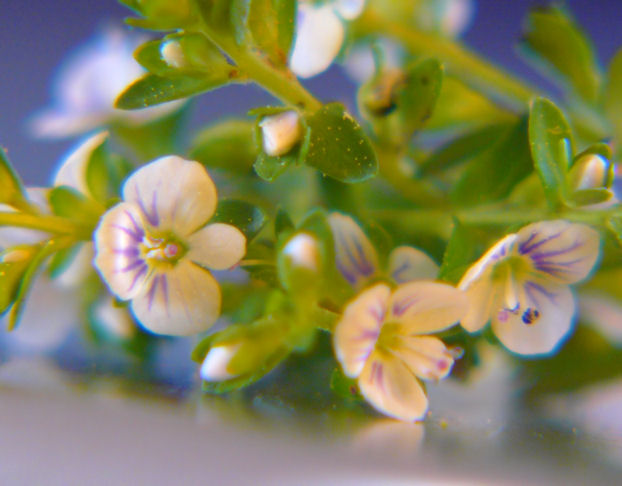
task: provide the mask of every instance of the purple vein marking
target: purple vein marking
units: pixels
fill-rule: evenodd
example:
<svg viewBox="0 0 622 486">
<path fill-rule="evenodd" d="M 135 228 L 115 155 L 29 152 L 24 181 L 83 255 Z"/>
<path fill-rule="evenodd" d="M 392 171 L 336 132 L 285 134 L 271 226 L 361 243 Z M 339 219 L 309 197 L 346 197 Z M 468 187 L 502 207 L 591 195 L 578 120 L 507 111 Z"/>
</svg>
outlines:
<svg viewBox="0 0 622 486">
<path fill-rule="evenodd" d="M 540 253 L 535 253 L 531 255 L 532 259 L 536 260 L 563 255 L 583 246 L 583 242 L 579 241 L 575 241 L 573 244 L 565 248 L 558 250 L 551 251 Z"/>
<path fill-rule="evenodd" d="M 536 283 L 531 281 L 527 281 L 524 286 L 527 295 L 532 302 L 536 304 L 536 308 L 540 307 L 534 291 L 544 296 L 554 304 L 556 304 L 555 300 L 556 294 L 553 293 L 547 290 L 542 286 Z"/>
<path fill-rule="evenodd" d="M 169 300 L 168 287 L 168 279 L 166 275 L 162 275 L 161 278 L 161 287 L 167 314 L 170 318 Z"/>
<path fill-rule="evenodd" d="M 408 296 L 400 301 L 393 304 L 393 313 L 396 317 L 400 317 L 402 315 L 419 300 L 417 296 Z"/>
<path fill-rule="evenodd" d="M 352 285 L 356 284 L 357 278 L 357 277 L 351 273 L 346 269 L 341 261 L 337 260 L 337 267 L 347 281 Z"/>
<path fill-rule="evenodd" d="M 138 257 L 140 252 L 138 248 L 136 247 L 128 247 L 126 248 L 115 248 L 111 251 L 115 254 L 121 255 L 130 258 L 134 257 Z"/>
<path fill-rule="evenodd" d="M 128 287 L 128 291 L 131 291 L 134 287 L 141 276 L 146 273 L 148 268 L 146 264 L 143 264 L 143 265 L 134 276 L 133 280 L 129 288 Z"/>
<path fill-rule="evenodd" d="M 372 364 L 371 375 L 371 383 L 377 383 L 378 387 L 384 392 L 383 373 L 383 365 L 375 360 Z"/>
<path fill-rule="evenodd" d="M 406 261 L 400 265 L 397 269 L 395 269 L 392 275 L 394 280 L 398 281 L 402 281 L 400 275 L 404 272 L 410 267 L 409 263 Z"/>
<path fill-rule="evenodd" d="M 368 309 L 370 314 L 372 315 L 378 324 L 382 324 L 385 318 L 386 314 L 386 310 L 382 303 L 379 303 L 375 306 L 373 306 Z"/>
<path fill-rule="evenodd" d="M 120 230 L 128 235 L 134 242 L 138 243 L 142 242 L 144 236 L 144 232 L 142 230 L 139 232 L 134 231 L 121 225 L 116 224 L 112 224 L 111 227 Z"/>
<path fill-rule="evenodd" d="M 137 200 L 141 210 L 145 216 L 148 222 L 153 226 L 158 226 L 159 222 L 159 216 L 157 210 L 157 194 L 155 190 L 152 194 L 151 211 L 147 210 L 140 195 L 139 190 L 137 185 L 135 185 L 135 192 Z"/>
<path fill-rule="evenodd" d="M 123 268 L 116 270 L 116 273 L 123 273 L 134 270 L 141 266 L 146 265 L 144 261 L 140 259 L 135 259 L 135 260 L 131 262 Z"/>
<path fill-rule="evenodd" d="M 162 276 L 158 275 L 153 278 L 153 280 L 151 286 L 148 292 L 148 310 L 151 311 L 153 302 L 157 288 L 159 282 L 161 277 Z"/>
<path fill-rule="evenodd" d="M 530 245 L 526 244 L 532 240 L 532 236 L 536 236 L 533 234 L 529 237 L 527 241 L 519 245 L 519 251 L 522 255 L 529 253 L 537 248 L 538 248 L 546 243 L 555 239 L 561 236 L 562 232 L 557 233 L 542 239 L 537 242 Z"/>
</svg>

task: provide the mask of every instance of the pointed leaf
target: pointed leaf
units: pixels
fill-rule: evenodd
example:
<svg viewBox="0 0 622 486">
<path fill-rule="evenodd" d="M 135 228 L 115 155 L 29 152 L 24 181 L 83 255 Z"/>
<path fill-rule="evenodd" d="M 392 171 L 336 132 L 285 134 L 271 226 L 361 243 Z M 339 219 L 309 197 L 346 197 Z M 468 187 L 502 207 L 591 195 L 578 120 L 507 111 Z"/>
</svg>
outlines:
<svg viewBox="0 0 622 486">
<path fill-rule="evenodd" d="M 4 149 L 0 146 L 0 203 L 9 205 L 17 209 L 28 211 L 30 208 L 22 183 L 9 161 Z"/>
<path fill-rule="evenodd" d="M 468 268 L 477 258 L 481 254 L 483 236 L 476 230 L 472 227 L 464 225 L 458 220 L 454 218 L 454 227 L 446 248 L 443 259 L 438 278 L 440 280 L 456 284 Z"/>
<path fill-rule="evenodd" d="M 190 157 L 200 162 L 209 168 L 215 168 L 244 173 L 250 170 L 257 157 L 257 149 L 255 145 L 253 131 L 254 123 L 250 121 L 233 119 L 209 127 L 200 132 L 191 144 Z"/>
<path fill-rule="evenodd" d="M 248 243 L 259 233 L 267 221 L 264 211 L 250 203 L 244 201 L 227 199 L 221 199 L 218 204 L 217 210 L 210 223 L 219 222 L 229 224 L 238 228 L 246 237 Z"/>
</svg>

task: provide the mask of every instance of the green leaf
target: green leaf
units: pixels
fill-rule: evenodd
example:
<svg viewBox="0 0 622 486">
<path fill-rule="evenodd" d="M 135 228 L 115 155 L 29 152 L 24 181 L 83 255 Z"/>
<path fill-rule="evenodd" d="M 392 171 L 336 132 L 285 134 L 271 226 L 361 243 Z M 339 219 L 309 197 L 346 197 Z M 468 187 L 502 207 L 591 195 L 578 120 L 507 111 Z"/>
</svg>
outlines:
<svg viewBox="0 0 622 486">
<path fill-rule="evenodd" d="M 0 202 L 21 210 L 28 211 L 32 208 L 27 197 L 22 183 L 9 161 L 4 149 L 0 146 Z"/>
<path fill-rule="evenodd" d="M 259 177 L 269 182 L 274 181 L 279 176 L 285 172 L 290 165 L 295 164 L 297 157 L 296 155 L 287 154 L 282 156 L 270 156 L 262 152 L 258 156 L 253 166 L 255 171 Z"/>
<path fill-rule="evenodd" d="M 607 80 L 604 93 L 604 110 L 614 130 L 613 134 L 618 146 L 622 145 L 622 49 L 620 49 L 613 58 L 610 63 L 607 74 Z M 620 147 L 617 151 L 620 152 Z"/>
<path fill-rule="evenodd" d="M 379 170 L 376 155 L 370 142 L 362 129 L 353 117 L 347 113 L 342 105 L 338 103 L 331 103 L 323 107 L 306 120 L 311 130 L 309 148 L 306 158 L 306 162 L 309 166 L 317 168 L 324 174 L 344 182 L 354 183 L 363 181 L 375 176 Z"/>
<path fill-rule="evenodd" d="M 622 213 L 618 214 L 615 214 L 608 218 L 606 225 L 615 237 L 619 245 L 622 247 Z"/>
<path fill-rule="evenodd" d="M 277 65 L 286 65 L 291 47 L 294 33 L 297 1 L 293 0 L 251 0 L 247 16 L 243 17 L 246 10 L 244 5 L 237 7 L 242 15 L 235 16 L 235 20 L 245 20 L 245 24 L 252 35 L 255 44 Z M 240 27 L 235 27 L 236 39 L 240 38 Z"/>
<path fill-rule="evenodd" d="M 132 18 L 126 19 L 127 23 L 133 26 L 145 29 L 154 30 L 173 30 L 182 28 L 194 20 L 195 14 L 192 3 L 188 0 L 150 0 L 146 1 L 136 0 L 118 0 L 119 2 L 145 18 Z"/>
<path fill-rule="evenodd" d="M 539 68 L 546 74 L 558 79 L 584 99 L 590 101 L 595 101 L 599 93 L 600 73 L 591 43 L 584 33 L 575 23 L 565 10 L 555 7 L 546 7 L 532 10 L 527 19 L 521 50 Z"/>
<path fill-rule="evenodd" d="M 454 218 L 454 227 L 445 251 L 438 278 L 440 280 L 456 284 L 474 261 L 479 257 L 482 252 L 482 235 L 475 228 L 464 225 L 458 220 Z"/>
<path fill-rule="evenodd" d="M 250 203 L 244 201 L 227 199 L 220 199 L 216 212 L 210 222 L 219 222 L 229 224 L 238 228 L 247 237 L 247 243 L 251 241 L 261 230 L 267 221 L 264 211 Z"/>
<path fill-rule="evenodd" d="M 16 299 L 21 281 L 30 264 L 32 258 L 37 251 L 34 247 L 27 245 L 22 245 L 5 250 L 0 253 L 0 315 L 5 313 L 10 307 Z"/>
<path fill-rule="evenodd" d="M 350 402 L 351 401 L 359 402 L 364 400 L 359 393 L 358 388 L 357 380 L 345 376 L 340 368 L 335 368 L 331 374 L 330 385 L 331 390 L 341 398 Z"/>
<path fill-rule="evenodd" d="M 608 188 L 592 188 L 586 189 L 577 190 L 568 197 L 568 203 L 572 206 L 585 206 L 597 204 L 610 200 L 613 196 L 613 194 Z"/>
<path fill-rule="evenodd" d="M 107 140 L 105 140 L 91 152 L 86 168 L 86 183 L 91 197 L 104 206 L 112 199 L 118 197 L 120 188 L 123 181 L 132 169 L 132 165 L 126 160 L 121 157 L 110 154 L 108 147 Z"/>
<path fill-rule="evenodd" d="M 241 47 L 246 41 L 248 33 L 249 35 L 248 22 L 252 0 L 231 0 L 230 13 L 230 18 L 235 39 L 237 44 Z"/>
<path fill-rule="evenodd" d="M 78 191 L 68 186 L 59 186 L 51 189 L 48 197 L 53 213 L 64 218 L 80 222 L 91 223 L 96 224 L 103 212 L 104 208 Z"/>
<path fill-rule="evenodd" d="M 191 144 L 190 157 L 200 162 L 208 168 L 214 168 L 243 173 L 249 171 L 256 159 L 258 152 L 253 137 L 253 122 L 245 120 L 238 120 L 234 119 L 216 124 L 205 129 L 199 133 Z"/>
<path fill-rule="evenodd" d="M 288 233 L 294 230 L 294 225 L 289 215 L 286 211 L 281 208 L 278 208 L 276 214 L 274 221 L 274 226 L 275 236 L 278 238 L 280 234 Z"/>
<path fill-rule="evenodd" d="M 451 192 L 451 196 L 457 205 L 475 205 L 502 199 L 508 195 L 516 185 L 532 172 L 533 166 L 530 152 L 527 128 L 527 119 L 525 118 L 498 138 L 492 146 L 482 152 L 470 161 L 465 171 Z"/>
<path fill-rule="evenodd" d="M 233 72 L 233 68 L 228 72 L 219 72 L 203 78 L 184 77 L 174 78 L 166 78 L 152 74 L 148 74 L 133 83 L 116 99 L 115 107 L 127 110 L 138 109 L 192 96 L 217 88 L 226 84 L 231 80 L 230 76 Z"/>
<path fill-rule="evenodd" d="M 531 103 L 529 119 L 529 140 L 535 168 L 539 175 L 550 207 L 556 209 L 562 205 L 565 198 L 566 188 L 566 174 L 568 170 L 573 145 L 572 132 L 563 114 L 552 102 L 542 98 L 537 98 Z"/>
</svg>

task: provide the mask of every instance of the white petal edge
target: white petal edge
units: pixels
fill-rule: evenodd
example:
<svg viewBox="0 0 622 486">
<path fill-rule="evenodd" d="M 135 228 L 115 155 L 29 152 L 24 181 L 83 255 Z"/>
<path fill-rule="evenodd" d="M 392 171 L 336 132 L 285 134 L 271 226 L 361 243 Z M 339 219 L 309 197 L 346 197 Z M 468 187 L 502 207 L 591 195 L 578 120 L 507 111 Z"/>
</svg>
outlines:
<svg viewBox="0 0 622 486">
<path fill-rule="evenodd" d="M 316 8 L 312 4 L 300 3 L 298 9 L 296 32 L 293 49 L 290 59 L 290 68 L 298 77 L 307 78 L 317 75 L 326 70 L 332 63 L 340 51 L 345 34 L 342 22 L 331 5 L 324 5 Z"/>
<path fill-rule="evenodd" d="M 374 349 L 381 328 L 383 324 L 391 291 L 387 285 L 379 284 L 364 291 L 347 304 L 341 319 L 336 325 L 333 337 L 333 343 L 336 356 L 343 369 L 346 376 L 355 377 L 361 373 L 366 361 Z"/>
<path fill-rule="evenodd" d="M 148 224 L 156 229 L 174 231 L 178 237 L 186 237 L 205 224 L 214 213 L 217 202 L 217 194 L 215 185 L 204 167 L 199 162 L 187 160 L 177 156 L 166 156 L 155 160 L 136 171 L 126 181 L 123 188 L 123 199 L 140 207 Z"/>
<path fill-rule="evenodd" d="M 391 298 L 387 320 L 401 324 L 405 334 L 412 335 L 428 334 L 446 329 L 457 323 L 465 316 L 468 309 L 468 303 L 465 293 L 447 284 L 427 281 L 417 281 L 400 285 L 394 292 Z"/>
<path fill-rule="evenodd" d="M 74 150 L 68 155 L 61 165 L 56 174 L 53 183 L 54 186 L 68 186 L 80 192 L 85 195 L 90 195 L 87 183 L 87 167 L 91 156 L 95 150 L 105 142 L 108 136 L 108 132 L 102 131 L 90 137 L 84 141 Z"/>
<path fill-rule="evenodd" d="M 196 334 L 207 330 L 217 319 L 220 313 L 221 295 L 219 285 L 210 273 L 189 261 L 181 259 L 172 270 L 156 273 L 150 280 L 147 291 L 131 300 L 131 308 L 134 315 L 143 327 L 156 334 L 166 335 L 185 336 Z"/>
<path fill-rule="evenodd" d="M 336 0 L 334 3 L 334 7 L 341 17 L 346 20 L 353 20 L 360 16 L 365 6 L 366 0 Z"/>
<path fill-rule="evenodd" d="M 190 248 L 188 253 L 187 258 L 202 266 L 216 270 L 224 270 L 232 267 L 240 261 L 246 252 L 246 239 L 243 233 L 237 228 L 231 225 L 220 223 L 213 223 L 201 229 L 189 237 L 188 243 Z"/>
<path fill-rule="evenodd" d="M 335 258 L 337 267 L 346 280 L 355 287 L 360 286 L 370 279 L 378 270 L 378 262 L 375 248 L 357 223 L 349 216 L 338 213 L 333 213 L 327 218 L 333 234 L 335 250 Z"/>
<path fill-rule="evenodd" d="M 381 354 L 375 351 L 367 362 L 358 380 L 360 392 L 370 404 L 383 414 L 405 421 L 411 422 L 423 419 L 428 409 L 428 401 L 421 384 L 414 375 L 401 360 L 389 354 Z"/>
<path fill-rule="evenodd" d="M 398 283 L 403 283 L 414 280 L 433 280 L 437 278 L 439 269 L 438 265 L 425 253 L 415 248 L 408 246 L 401 246 L 394 249 L 389 256 L 389 274 L 394 281 Z"/>
</svg>

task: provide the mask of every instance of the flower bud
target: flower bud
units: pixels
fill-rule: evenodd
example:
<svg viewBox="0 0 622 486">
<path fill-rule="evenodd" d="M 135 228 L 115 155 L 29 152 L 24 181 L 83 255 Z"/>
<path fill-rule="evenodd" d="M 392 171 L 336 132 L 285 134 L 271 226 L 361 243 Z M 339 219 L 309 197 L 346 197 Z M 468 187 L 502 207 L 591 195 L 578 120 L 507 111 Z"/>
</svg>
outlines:
<svg viewBox="0 0 622 486">
<path fill-rule="evenodd" d="M 162 59 L 166 62 L 168 66 L 179 69 L 186 67 L 187 61 L 182 47 L 179 41 L 175 40 L 168 40 L 162 44 L 160 48 L 160 52 Z"/>
<path fill-rule="evenodd" d="M 569 175 L 571 187 L 577 190 L 586 189 L 591 189 L 609 186 L 608 181 L 609 163 L 602 155 L 593 154 L 587 154 L 579 158 L 572 168 Z"/>
<path fill-rule="evenodd" d="M 263 144 L 263 149 L 266 154 L 270 156 L 278 156 L 283 155 L 290 151 L 300 140 L 302 135 L 302 131 L 298 113 L 292 110 L 263 118 L 259 124 L 262 130 Z"/>
<path fill-rule="evenodd" d="M 292 265 L 305 268 L 314 272 L 318 271 L 320 258 L 317 240 L 309 234 L 303 233 L 297 234 L 289 240 L 283 249 L 282 253 L 290 259 Z"/>
<path fill-rule="evenodd" d="M 207 354 L 204 359 L 200 369 L 200 375 L 203 380 L 208 381 L 225 381 L 238 375 L 228 371 L 228 366 L 240 347 L 241 343 L 235 344 L 225 344 L 212 347 Z"/>
</svg>

